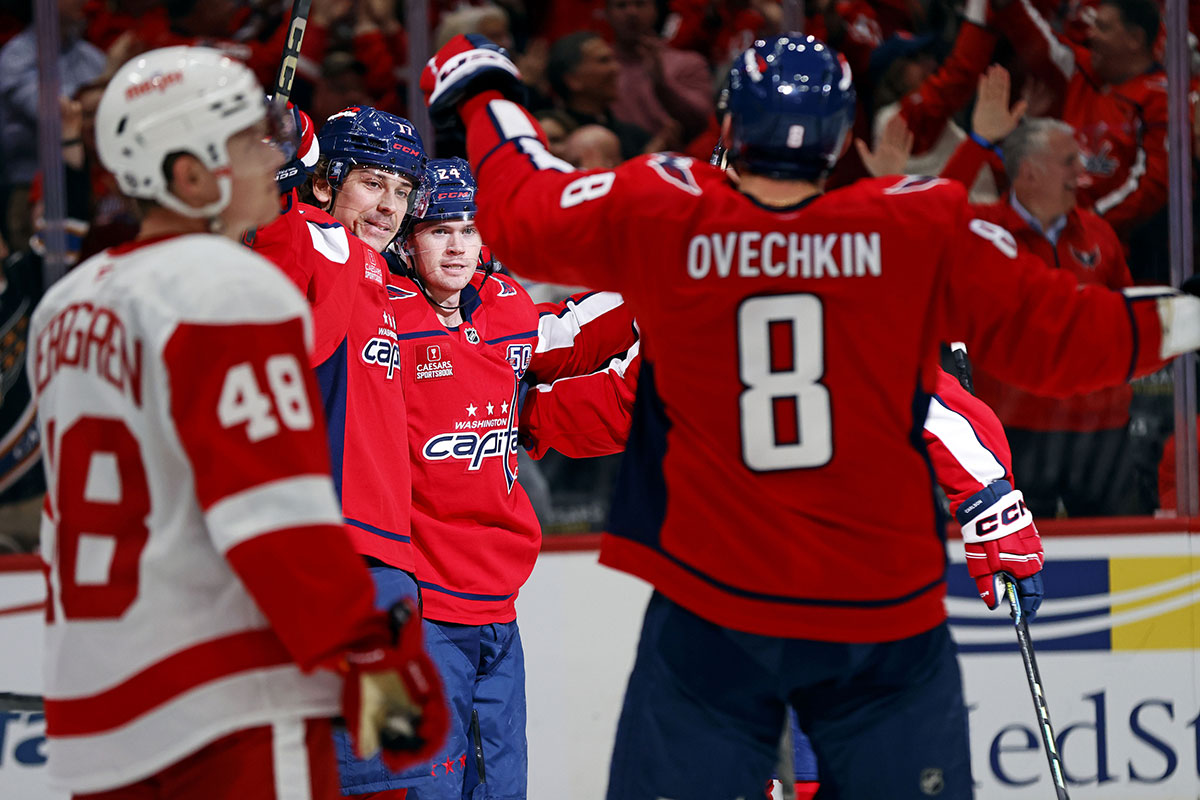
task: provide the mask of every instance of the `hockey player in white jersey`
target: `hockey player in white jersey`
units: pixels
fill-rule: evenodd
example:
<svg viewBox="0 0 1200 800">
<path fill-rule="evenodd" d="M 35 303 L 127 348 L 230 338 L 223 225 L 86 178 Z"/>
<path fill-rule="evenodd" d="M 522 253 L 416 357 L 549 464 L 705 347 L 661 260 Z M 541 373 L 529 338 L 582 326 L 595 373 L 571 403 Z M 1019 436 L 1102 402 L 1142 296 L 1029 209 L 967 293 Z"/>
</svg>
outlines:
<svg viewBox="0 0 1200 800">
<path fill-rule="evenodd" d="M 420 624 L 406 624 L 411 607 L 375 612 L 371 580 L 346 539 L 331 482 L 321 409 L 307 364 L 311 325 L 306 301 L 273 265 L 235 242 L 245 229 L 268 222 L 279 212 L 274 173 L 284 160 L 268 131 L 271 117 L 251 70 L 209 48 L 177 47 L 148 52 L 123 66 L 106 89 L 96 117 L 99 155 L 125 192 L 145 206 L 138 239 L 90 259 L 49 290 L 33 317 L 28 373 L 36 389 L 49 492 L 42 525 L 42 551 L 51 567 L 45 698 L 50 780 L 78 800 L 240 798 L 328 800 L 339 796 L 330 719 L 341 713 L 363 756 L 380 749 L 393 769 L 430 757 L 444 738 L 446 715 L 438 676 L 423 652 Z"/>
</svg>

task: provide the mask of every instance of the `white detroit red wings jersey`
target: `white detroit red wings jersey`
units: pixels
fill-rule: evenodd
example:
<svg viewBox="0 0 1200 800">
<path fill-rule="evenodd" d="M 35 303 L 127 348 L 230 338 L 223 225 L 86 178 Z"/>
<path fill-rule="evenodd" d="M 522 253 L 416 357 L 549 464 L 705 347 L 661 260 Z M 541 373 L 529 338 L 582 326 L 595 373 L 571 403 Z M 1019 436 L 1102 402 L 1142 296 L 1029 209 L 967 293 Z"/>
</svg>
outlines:
<svg viewBox="0 0 1200 800">
<path fill-rule="evenodd" d="M 236 729 L 338 713 L 340 679 L 330 671 L 308 672 L 331 664 L 348 648 L 386 641 L 386 621 L 373 608 L 369 576 L 346 540 L 330 479 L 321 412 L 307 360 L 308 311 L 303 298 L 270 263 L 233 242 L 204 234 L 138 242 L 97 255 L 52 287 L 33 315 L 28 372 L 36 391 L 49 488 L 42 532 L 42 551 L 50 566 L 51 600 L 46 640 L 45 704 L 50 779 L 59 786 L 77 792 L 106 790 L 141 779 Z"/>
<path fill-rule="evenodd" d="M 1061 394 L 1115 384 L 1159 366 L 1160 330 L 1154 298 L 1132 298 L 1098 287 L 1078 287 L 1074 279 L 1020 255 L 1007 232 L 971 217 L 963 187 L 927 177 L 866 180 L 785 209 L 767 209 L 740 192 L 720 170 L 685 158 L 660 154 L 641 157 L 610 171 L 579 174 L 548 154 L 535 120 L 517 105 L 488 92 L 464 104 L 469 153 L 478 182 L 479 224 L 486 242 L 516 273 L 535 278 L 621 292 L 641 327 L 643 358 L 631 437 L 601 561 L 645 578 L 671 599 L 717 624 L 754 633 L 831 641 L 885 641 L 916 635 L 944 621 L 944 551 L 935 509 L 933 476 L 921 439 L 940 341 L 965 341 L 979 366 L 1033 390 Z"/>
</svg>

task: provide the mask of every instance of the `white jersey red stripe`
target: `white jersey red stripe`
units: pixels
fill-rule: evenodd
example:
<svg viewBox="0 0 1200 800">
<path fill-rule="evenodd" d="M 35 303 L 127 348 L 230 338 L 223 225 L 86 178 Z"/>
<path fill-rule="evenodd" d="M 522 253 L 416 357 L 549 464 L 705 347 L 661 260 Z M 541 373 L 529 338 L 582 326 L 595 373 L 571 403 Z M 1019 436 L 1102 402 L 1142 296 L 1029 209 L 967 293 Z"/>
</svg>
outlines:
<svg viewBox="0 0 1200 800">
<path fill-rule="evenodd" d="M 345 649 L 387 636 L 385 618 L 373 610 L 369 578 L 345 538 L 329 471 L 321 411 L 307 359 L 312 327 L 304 298 L 269 262 L 228 240 L 208 235 L 190 235 L 126 246 L 97 255 L 50 289 L 32 319 L 28 370 L 38 394 L 39 422 L 46 447 L 49 494 L 42 530 L 42 550 L 50 564 L 51 618 L 47 628 L 45 693 L 50 778 L 56 786 L 76 792 L 103 791 L 141 780 L 207 744 L 240 729 L 338 713 L 340 678 L 316 666 L 330 666 Z"/>
</svg>

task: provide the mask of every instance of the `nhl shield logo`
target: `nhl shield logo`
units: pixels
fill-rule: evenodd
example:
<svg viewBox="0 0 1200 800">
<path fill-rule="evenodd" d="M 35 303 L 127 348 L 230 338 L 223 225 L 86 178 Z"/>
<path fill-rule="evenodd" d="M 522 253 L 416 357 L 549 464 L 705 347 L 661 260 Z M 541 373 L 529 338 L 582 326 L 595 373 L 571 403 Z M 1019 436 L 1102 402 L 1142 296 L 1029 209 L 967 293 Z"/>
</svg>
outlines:
<svg viewBox="0 0 1200 800">
<path fill-rule="evenodd" d="M 472 327 L 467 327 L 464 332 L 467 342 L 474 345 L 479 344 L 480 341 L 480 337 L 476 329 Z"/>
<path fill-rule="evenodd" d="M 932 767 L 922 770 L 919 783 L 920 787 L 922 793 L 928 796 L 936 796 L 942 793 L 945 786 L 943 772 L 941 768 Z"/>
</svg>

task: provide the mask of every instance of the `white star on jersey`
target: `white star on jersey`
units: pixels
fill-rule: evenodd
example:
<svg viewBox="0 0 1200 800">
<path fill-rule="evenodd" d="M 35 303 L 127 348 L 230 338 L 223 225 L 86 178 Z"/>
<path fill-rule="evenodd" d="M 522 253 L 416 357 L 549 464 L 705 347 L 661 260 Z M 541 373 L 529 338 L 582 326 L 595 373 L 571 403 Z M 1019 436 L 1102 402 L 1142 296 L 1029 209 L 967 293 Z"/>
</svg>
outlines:
<svg viewBox="0 0 1200 800">
<path fill-rule="evenodd" d="M 469 416 L 475 416 L 478 408 L 471 404 L 467 406 L 466 410 Z"/>
<path fill-rule="evenodd" d="M 493 404 L 489 402 L 486 407 L 488 415 L 492 414 L 494 410 L 494 406 Z"/>
<path fill-rule="evenodd" d="M 501 412 L 503 413 L 507 413 L 508 411 L 509 404 L 505 401 L 503 401 L 501 407 Z"/>
</svg>

